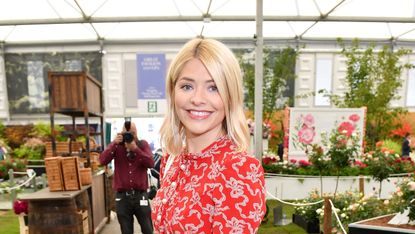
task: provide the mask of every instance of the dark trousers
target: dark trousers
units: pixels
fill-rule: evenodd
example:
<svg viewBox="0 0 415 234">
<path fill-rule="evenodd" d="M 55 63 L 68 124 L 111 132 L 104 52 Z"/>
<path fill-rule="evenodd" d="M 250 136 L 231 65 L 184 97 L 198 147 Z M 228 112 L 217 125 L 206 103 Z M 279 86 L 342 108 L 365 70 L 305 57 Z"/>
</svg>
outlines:
<svg viewBox="0 0 415 234">
<path fill-rule="evenodd" d="M 153 234 L 153 227 L 151 217 L 151 209 L 149 200 L 147 192 L 136 192 L 133 194 L 129 194 L 120 192 L 116 192 L 116 208 L 117 218 L 120 225 L 122 234 L 134 234 L 134 215 L 141 227 L 142 234 Z M 147 206 L 142 202 L 139 201 L 147 201 Z"/>
</svg>

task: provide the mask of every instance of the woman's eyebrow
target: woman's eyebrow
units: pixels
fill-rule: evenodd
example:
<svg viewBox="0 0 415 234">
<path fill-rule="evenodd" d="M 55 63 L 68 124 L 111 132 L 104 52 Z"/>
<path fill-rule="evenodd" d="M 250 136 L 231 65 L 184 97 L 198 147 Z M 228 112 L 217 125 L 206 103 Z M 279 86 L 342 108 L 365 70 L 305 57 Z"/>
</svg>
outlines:
<svg viewBox="0 0 415 234">
<path fill-rule="evenodd" d="M 188 77 L 181 77 L 177 80 L 179 81 L 183 81 L 181 80 L 192 82 L 196 81 L 192 78 Z"/>
</svg>

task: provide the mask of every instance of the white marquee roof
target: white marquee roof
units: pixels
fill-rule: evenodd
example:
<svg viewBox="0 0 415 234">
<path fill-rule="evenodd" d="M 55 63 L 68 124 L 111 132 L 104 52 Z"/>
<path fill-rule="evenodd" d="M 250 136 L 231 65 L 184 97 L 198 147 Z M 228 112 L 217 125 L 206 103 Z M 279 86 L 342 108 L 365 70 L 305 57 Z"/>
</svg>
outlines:
<svg viewBox="0 0 415 234">
<path fill-rule="evenodd" d="M 251 40 L 256 32 L 256 0 L 90 0 L 3 0 L 0 9 L 0 43 L 5 45 L 63 43 L 139 41 L 159 41 L 188 39 L 200 35 L 216 38 L 234 40 Z M 263 0 L 263 39 L 300 40 L 334 40 L 340 37 L 346 39 L 359 38 L 363 40 L 386 41 L 391 40 L 396 41 L 415 42 L 415 0 Z"/>
</svg>

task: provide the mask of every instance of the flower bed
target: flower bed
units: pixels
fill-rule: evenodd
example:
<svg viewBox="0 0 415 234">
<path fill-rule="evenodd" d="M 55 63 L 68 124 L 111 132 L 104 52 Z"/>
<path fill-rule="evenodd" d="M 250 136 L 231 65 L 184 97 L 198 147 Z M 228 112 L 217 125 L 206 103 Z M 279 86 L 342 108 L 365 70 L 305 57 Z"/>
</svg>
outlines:
<svg viewBox="0 0 415 234">
<path fill-rule="evenodd" d="M 394 225 L 388 224 L 389 220 L 395 216 L 393 215 L 386 215 L 364 220 L 354 223 L 349 224 L 349 234 L 392 234 L 405 233 L 409 234 L 411 233 L 415 233 L 415 225 Z"/>
</svg>

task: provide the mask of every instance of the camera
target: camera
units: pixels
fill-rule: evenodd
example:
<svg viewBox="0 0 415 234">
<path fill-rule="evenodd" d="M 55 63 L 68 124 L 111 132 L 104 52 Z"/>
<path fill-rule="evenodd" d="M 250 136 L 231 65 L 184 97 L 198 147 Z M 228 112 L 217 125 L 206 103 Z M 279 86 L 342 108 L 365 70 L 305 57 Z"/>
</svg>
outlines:
<svg viewBox="0 0 415 234">
<path fill-rule="evenodd" d="M 131 120 L 130 118 L 126 118 L 124 125 L 124 127 L 126 131 L 123 134 L 122 132 L 123 139 L 122 143 L 131 143 L 134 139 L 134 135 L 131 131 L 130 133 L 131 125 Z"/>
</svg>

